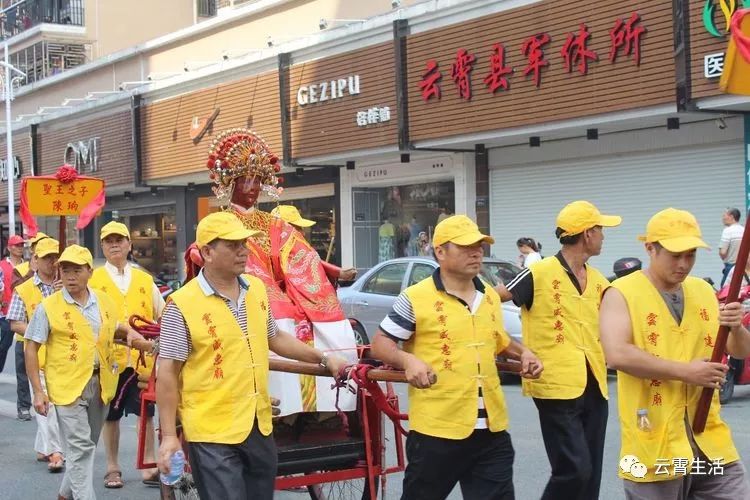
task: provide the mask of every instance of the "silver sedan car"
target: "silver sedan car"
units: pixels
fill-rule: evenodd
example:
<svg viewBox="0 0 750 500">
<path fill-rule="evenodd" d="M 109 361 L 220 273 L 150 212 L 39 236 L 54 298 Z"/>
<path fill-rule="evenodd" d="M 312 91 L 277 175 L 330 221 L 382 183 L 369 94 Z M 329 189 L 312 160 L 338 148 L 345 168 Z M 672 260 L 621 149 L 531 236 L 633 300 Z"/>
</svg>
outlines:
<svg viewBox="0 0 750 500">
<path fill-rule="evenodd" d="M 338 296 L 346 316 L 351 320 L 359 344 L 368 344 L 377 330 L 380 323 L 390 311 L 398 295 L 406 288 L 432 275 L 438 265 L 435 260 L 425 257 L 405 257 L 389 260 L 379 264 L 365 273 L 350 286 L 338 289 Z M 485 257 L 480 276 L 487 282 L 494 286 L 500 283 L 509 283 L 522 269 L 509 261 Z M 510 301 L 502 304 L 504 327 L 513 340 L 521 341 L 521 332 L 520 309 Z"/>
</svg>

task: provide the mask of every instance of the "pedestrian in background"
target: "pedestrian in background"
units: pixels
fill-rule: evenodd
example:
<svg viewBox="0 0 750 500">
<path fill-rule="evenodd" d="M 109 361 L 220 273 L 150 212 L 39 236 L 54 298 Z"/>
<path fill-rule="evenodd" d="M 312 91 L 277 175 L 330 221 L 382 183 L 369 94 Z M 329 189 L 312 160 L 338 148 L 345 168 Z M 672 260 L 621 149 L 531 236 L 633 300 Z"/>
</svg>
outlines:
<svg viewBox="0 0 750 500">
<path fill-rule="evenodd" d="M 543 259 L 540 253 L 541 248 L 541 244 L 538 243 L 533 239 L 529 237 L 522 237 L 517 240 L 517 246 L 520 253 L 519 258 L 519 263 L 523 268 L 527 268 L 532 264 Z"/>
<path fill-rule="evenodd" d="M 739 224 L 740 218 L 740 211 L 736 208 L 729 208 L 724 213 L 722 217 L 722 223 L 726 226 L 722 232 L 719 248 L 719 255 L 724 263 L 722 271 L 722 279 L 719 288 L 723 288 L 729 272 L 736 262 L 740 244 L 744 231 L 744 227 Z"/>
<path fill-rule="evenodd" d="M 8 240 L 7 250 L 9 255 L 0 262 L 0 273 L 2 273 L 2 306 L 0 310 L 0 373 L 4 368 L 8 352 L 12 345 L 14 337 L 9 321 L 6 316 L 11 302 L 13 273 L 15 267 L 21 265 L 24 261 L 23 256 L 25 243 L 22 237 L 18 235 L 13 235 Z M 23 344 L 18 342 L 15 351 L 15 365 L 17 388 L 17 414 L 19 420 L 28 421 L 32 419 L 30 412 L 31 403 L 30 396 L 23 358 Z"/>
</svg>

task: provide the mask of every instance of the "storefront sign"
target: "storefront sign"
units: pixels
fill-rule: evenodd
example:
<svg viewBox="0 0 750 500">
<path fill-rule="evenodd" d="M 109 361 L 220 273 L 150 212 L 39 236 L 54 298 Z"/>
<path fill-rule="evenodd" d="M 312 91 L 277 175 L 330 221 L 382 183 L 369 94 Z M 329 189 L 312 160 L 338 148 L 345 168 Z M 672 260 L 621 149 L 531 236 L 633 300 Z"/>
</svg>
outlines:
<svg viewBox="0 0 750 500">
<path fill-rule="evenodd" d="M 104 187 L 104 181 L 100 179 L 86 179 L 65 183 L 54 179 L 29 177 L 25 179 L 27 188 L 27 196 L 30 212 L 36 215 L 53 216 L 80 215 L 82 209 L 88 205 Z"/>
<path fill-rule="evenodd" d="M 329 81 L 325 81 L 318 84 L 300 86 L 297 93 L 297 101 L 300 106 L 321 102 L 343 98 L 346 94 L 351 95 L 356 95 L 360 93 L 360 79 L 359 75 L 353 75 L 348 77 Z"/>
<path fill-rule="evenodd" d="M 641 40 L 646 31 L 637 12 L 633 12 L 629 17 L 616 19 L 609 31 L 610 47 L 607 58 L 610 64 L 615 64 L 618 56 L 630 57 L 636 66 L 640 66 L 641 58 Z M 589 65 L 599 61 L 599 54 L 588 48 L 588 40 L 592 35 L 585 23 L 580 23 L 577 32 L 569 32 L 564 42 L 558 51 L 562 59 L 563 68 L 569 73 L 576 71 L 583 76 L 588 74 Z M 520 52 L 526 60 L 526 64 L 520 72 L 520 78 L 532 79 L 537 89 L 542 85 L 542 74 L 551 64 L 549 59 L 550 49 L 554 49 L 554 41 L 548 33 L 537 33 L 526 38 L 520 48 Z M 485 90 L 493 95 L 500 89 L 510 91 L 509 77 L 516 69 L 505 65 L 506 49 L 502 43 L 495 43 L 489 53 L 490 71 L 483 78 Z M 469 52 L 463 48 L 459 48 L 451 65 L 450 77 L 455 84 L 459 98 L 468 101 L 472 99 L 472 88 L 471 73 L 478 56 Z M 428 60 L 419 85 L 424 102 L 428 102 L 432 99 L 440 100 L 442 74 L 439 61 Z"/>
<path fill-rule="evenodd" d="M 391 119 L 391 111 L 389 106 L 385 106 L 383 107 L 374 107 L 364 111 L 358 111 L 356 115 L 356 122 L 359 127 L 363 127 L 379 123 L 389 122 Z"/>
<path fill-rule="evenodd" d="M 65 149 L 63 161 L 66 164 L 73 165 L 79 173 L 88 172 L 96 172 L 98 169 L 98 163 L 99 137 L 95 137 L 84 140 L 76 141 L 68 143 Z"/>
<path fill-rule="evenodd" d="M 409 169 L 402 166 L 382 165 L 362 168 L 357 167 L 356 172 L 358 181 L 373 181 L 398 178 L 420 176 L 427 176 L 451 170 L 452 166 L 452 162 L 447 159 L 441 159 L 437 161 L 414 162 L 409 165 Z"/>
<path fill-rule="evenodd" d="M 707 78 L 717 78 L 721 76 L 723 71 L 725 55 L 724 51 L 719 53 L 709 54 L 704 57 L 704 76 Z"/>
<path fill-rule="evenodd" d="M 721 38 L 726 36 L 729 32 L 730 22 L 732 17 L 738 8 L 750 8 L 750 0 L 741 0 L 737 1 L 733 0 L 706 0 L 703 9 L 702 17 L 704 26 L 707 32 L 713 36 Z M 716 23 L 716 12 L 717 2 L 724 17 L 720 23 Z M 720 24 L 724 25 L 720 29 Z"/>
<path fill-rule="evenodd" d="M 7 158 L 0 159 L 0 182 L 7 182 L 8 178 L 7 173 Z M 13 179 L 21 179 L 21 161 L 18 156 L 14 156 L 14 170 Z"/>
</svg>

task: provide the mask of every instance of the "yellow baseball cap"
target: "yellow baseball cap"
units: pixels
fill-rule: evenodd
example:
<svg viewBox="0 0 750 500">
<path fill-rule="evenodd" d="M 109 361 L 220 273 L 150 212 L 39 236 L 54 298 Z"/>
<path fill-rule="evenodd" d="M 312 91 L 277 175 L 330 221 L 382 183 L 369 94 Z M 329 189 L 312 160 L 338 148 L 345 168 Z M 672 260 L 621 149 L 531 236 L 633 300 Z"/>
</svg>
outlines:
<svg viewBox="0 0 750 500">
<path fill-rule="evenodd" d="M 46 238 L 49 238 L 49 236 L 42 232 L 37 232 L 33 237 L 28 240 L 30 245 L 32 246 L 36 244 L 40 241 Z"/>
<path fill-rule="evenodd" d="M 48 255 L 53 254 L 59 254 L 59 242 L 56 240 L 48 237 L 38 241 L 40 242 L 36 245 L 34 253 L 37 258 L 42 258 Z"/>
<path fill-rule="evenodd" d="M 607 215 L 603 215 L 592 203 L 578 200 L 568 204 L 559 213 L 556 220 L 556 226 L 560 228 L 564 231 L 560 236 L 572 236 L 583 232 L 596 226 L 609 227 L 619 226 L 622 221 L 621 216 Z"/>
<path fill-rule="evenodd" d="M 433 246 L 437 247 L 449 242 L 462 246 L 472 245 L 481 241 L 492 244 L 496 241 L 491 236 L 481 233 L 476 223 L 464 215 L 453 215 L 445 219 L 436 225 L 433 237 Z"/>
<path fill-rule="evenodd" d="M 72 245 L 65 248 L 58 260 L 58 263 L 62 263 L 66 262 L 82 266 L 86 264 L 89 268 L 93 268 L 93 258 L 91 253 L 88 249 L 78 245 Z"/>
<path fill-rule="evenodd" d="M 672 208 L 667 208 L 654 215 L 648 222 L 645 235 L 637 237 L 641 241 L 652 243 L 657 242 L 669 251 L 677 253 L 699 248 L 710 248 L 702 239 L 702 234 L 696 218 L 689 212 Z"/>
<path fill-rule="evenodd" d="M 200 221 L 197 227 L 196 234 L 196 242 L 199 248 L 204 246 L 217 239 L 221 239 L 233 241 L 243 240 L 260 233 L 260 231 L 248 230 L 243 224 L 235 215 L 229 212 L 215 212 L 207 216 Z"/>
<path fill-rule="evenodd" d="M 130 240 L 130 234 L 128 228 L 123 223 L 112 221 L 104 225 L 101 229 L 100 236 L 100 240 L 104 240 L 107 236 L 114 235 L 119 235 L 124 237 Z"/>
<path fill-rule="evenodd" d="M 291 205 L 280 205 L 273 209 L 271 213 L 279 217 L 290 224 L 300 227 L 310 227 L 316 224 L 316 222 L 308 219 L 303 218 L 297 208 Z"/>
</svg>

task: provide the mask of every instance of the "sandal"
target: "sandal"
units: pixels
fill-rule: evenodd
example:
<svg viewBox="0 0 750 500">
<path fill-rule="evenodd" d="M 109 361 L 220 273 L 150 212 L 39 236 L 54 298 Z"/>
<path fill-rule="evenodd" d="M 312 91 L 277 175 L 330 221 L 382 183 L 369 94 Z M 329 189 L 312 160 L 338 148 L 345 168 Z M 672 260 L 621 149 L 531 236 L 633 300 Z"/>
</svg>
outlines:
<svg viewBox="0 0 750 500">
<path fill-rule="evenodd" d="M 51 473 L 58 473 L 62 471 L 64 467 L 64 459 L 60 453 L 54 453 L 49 456 L 48 471 Z"/>
<path fill-rule="evenodd" d="M 121 488 L 125 485 L 122 480 L 122 475 L 121 471 L 109 471 L 104 477 L 104 487 L 110 489 L 117 489 Z"/>
<path fill-rule="evenodd" d="M 142 481 L 143 484 L 152 487 L 159 487 L 160 483 L 159 474 L 159 470 L 155 469 L 149 476 L 143 478 Z"/>
</svg>

